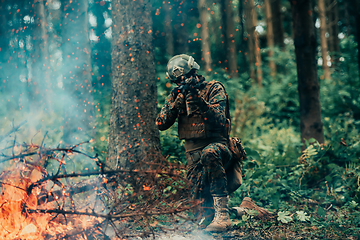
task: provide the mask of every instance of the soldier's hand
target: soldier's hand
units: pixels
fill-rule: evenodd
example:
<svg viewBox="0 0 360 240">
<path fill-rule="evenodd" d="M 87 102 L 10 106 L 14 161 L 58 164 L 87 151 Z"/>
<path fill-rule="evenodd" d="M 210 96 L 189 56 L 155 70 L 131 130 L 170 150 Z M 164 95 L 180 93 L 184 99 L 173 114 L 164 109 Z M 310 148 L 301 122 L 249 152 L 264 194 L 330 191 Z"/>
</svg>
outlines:
<svg viewBox="0 0 360 240">
<path fill-rule="evenodd" d="M 196 111 L 198 108 L 200 111 L 201 112 L 206 112 L 208 109 L 207 103 L 203 100 L 198 91 L 196 92 L 198 93 L 191 93 L 187 94 L 186 99 L 187 108 L 191 109 L 190 113 L 191 112 Z"/>
<path fill-rule="evenodd" d="M 174 107 L 178 110 L 180 110 L 185 109 L 186 105 L 185 107 L 185 98 L 183 94 L 181 93 L 179 93 L 176 98 L 174 102 Z"/>
<path fill-rule="evenodd" d="M 199 105 L 203 103 L 203 101 L 199 93 L 197 92 L 195 93 L 188 93 L 186 96 L 186 100 L 187 104 L 195 105 Z"/>
<path fill-rule="evenodd" d="M 173 101 L 175 101 L 175 100 L 177 97 L 180 92 L 181 94 L 181 89 L 180 91 L 179 87 L 175 87 L 171 92 L 171 96 Z"/>
</svg>

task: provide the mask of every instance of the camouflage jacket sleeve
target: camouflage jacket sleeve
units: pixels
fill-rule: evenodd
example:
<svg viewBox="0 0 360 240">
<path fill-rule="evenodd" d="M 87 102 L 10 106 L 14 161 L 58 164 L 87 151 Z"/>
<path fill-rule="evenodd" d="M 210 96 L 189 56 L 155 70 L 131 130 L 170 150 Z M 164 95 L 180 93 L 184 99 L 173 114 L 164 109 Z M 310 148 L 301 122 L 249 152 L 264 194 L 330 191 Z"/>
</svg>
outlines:
<svg viewBox="0 0 360 240">
<path fill-rule="evenodd" d="M 174 100 L 172 94 L 171 94 L 166 98 L 165 103 L 161 110 L 156 119 L 156 124 L 158 127 L 158 129 L 162 131 L 167 129 L 171 127 L 175 122 L 178 115 L 178 111 L 174 106 Z"/>
<path fill-rule="evenodd" d="M 204 120 L 209 121 L 209 123 L 214 124 L 214 127 L 224 127 L 226 123 L 226 94 L 225 90 L 221 84 L 217 83 L 215 83 L 211 88 L 208 94 L 209 94 L 209 100 L 207 101 L 203 100 L 206 104 L 205 108 L 202 109 L 203 113 L 202 115 L 203 115 Z"/>
</svg>

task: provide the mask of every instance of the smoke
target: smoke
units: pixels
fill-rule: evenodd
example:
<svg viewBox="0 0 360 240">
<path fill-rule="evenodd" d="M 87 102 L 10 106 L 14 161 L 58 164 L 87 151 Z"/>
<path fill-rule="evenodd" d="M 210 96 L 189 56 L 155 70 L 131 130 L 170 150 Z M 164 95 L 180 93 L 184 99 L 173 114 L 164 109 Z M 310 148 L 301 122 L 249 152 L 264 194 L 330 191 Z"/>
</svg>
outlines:
<svg viewBox="0 0 360 240">
<path fill-rule="evenodd" d="M 179 234 L 181 233 L 171 233 L 159 235 L 159 237 L 155 239 L 164 240 L 215 240 L 215 239 L 211 234 L 204 231 L 198 230 L 194 230 L 193 232 L 187 233 Z"/>
<path fill-rule="evenodd" d="M 7 1 L 6 6 L 0 8 L 0 32 L 2 37 L 0 41 L 0 104 L 1 108 L 0 117 L 0 136 L 4 137 L 0 143 L 0 152 L 4 149 L 14 145 L 19 146 L 23 143 L 42 144 L 47 147 L 55 147 L 59 145 L 74 145 L 94 138 L 94 128 L 96 124 L 96 116 L 93 109 L 95 105 L 92 97 L 93 91 L 92 86 L 90 41 L 88 31 L 81 35 L 79 29 L 73 26 L 64 27 L 63 10 L 60 1 L 55 0 L 39 1 L 34 4 Z M 18 130 L 8 136 L 12 128 L 24 122 Z M 93 151 L 92 145 L 88 144 L 79 150 Z M 87 21 L 86 15 L 82 20 L 83 14 L 75 19 Z M 86 11 L 88 6 L 83 6 L 82 11 Z M 73 19 L 68 15 L 69 23 Z M 85 166 L 89 163 L 80 162 Z M 85 22 L 84 27 L 89 23 Z"/>
</svg>

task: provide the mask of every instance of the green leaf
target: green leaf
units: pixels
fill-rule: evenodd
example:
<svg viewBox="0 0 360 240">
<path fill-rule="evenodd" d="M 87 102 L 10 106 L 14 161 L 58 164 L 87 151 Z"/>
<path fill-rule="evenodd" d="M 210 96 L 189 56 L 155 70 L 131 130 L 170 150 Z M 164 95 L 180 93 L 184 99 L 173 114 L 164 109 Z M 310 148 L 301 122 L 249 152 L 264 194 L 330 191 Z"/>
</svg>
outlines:
<svg viewBox="0 0 360 240">
<path fill-rule="evenodd" d="M 303 221 L 308 221 L 310 220 L 310 216 L 307 216 L 307 213 L 303 211 L 296 211 L 297 217 L 298 220 Z"/>
<path fill-rule="evenodd" d="M 290 213 L 289 211 L 283 211 L 285 212 L 280 211 L 279 213 L 278 211 L 278 216 L 277 220 L 282 222 L 283 223 L 288 223 L 292 221 L 293 220 L 291 216 L 290 215 L 289 217 Z"/>
<path fill-rule="evenodd" d="M 348 204 L 353 208 L 356 208 L 358 205 L 358 203 L 353 200 Z"/>
<path fill-rule="evenodd" d="M 320 207 L 319 207 L 317 211 L 317 213 L 320 217 L 324 218 L 326 214 L 326 212 L 324 208 Z"/>
</svg>

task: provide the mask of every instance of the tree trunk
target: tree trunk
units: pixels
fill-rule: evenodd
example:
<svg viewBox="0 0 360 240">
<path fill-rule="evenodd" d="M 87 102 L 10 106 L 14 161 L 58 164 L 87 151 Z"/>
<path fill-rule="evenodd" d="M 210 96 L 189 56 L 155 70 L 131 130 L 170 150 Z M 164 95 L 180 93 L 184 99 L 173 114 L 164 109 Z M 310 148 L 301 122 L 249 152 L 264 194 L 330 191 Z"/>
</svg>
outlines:
<svg viewBox="0 0 360 240">
<path fill-rule="evenodd" d="M 206 4 L 206 0 L 198 0 L 198 8 L 200 16 L 201 30 L 201 38 L 202 54 L 202 58 L 205 63 L 205 71 L 210 73 L 211 69 L 212 61 L 210 47 L 210 41 L 209 30 L 208 26 L 209 16 Z"/>
<path fill-rule="evenodd" d="M 359 79 L 360 77 L 360 3 L 357 1 L 355 1 L 356 7 L 355 15 L 356 27 L 356 35 L 358 51 L 358 63 L 359 75 Z"/>
<path fill-rule="evenodd" d="M 188 3 L 185 1 L 176 1 L 178 4 L 176 11 L 178 11 L 178 17 L 175 18 L 175 22 L 174 26 L 175 32 L 175 39 L 176 45 L 175 50 L 175 54 L 179 54 L 188 53 L 189 50 L 188 45 L 189 34 L 188 33 L 188 29 L 187 24 L 188 26 L 187 5 Z"/>
<path fill-rule="evenodd" d="M 98 67 L 97 76 L 93 77 L 93 85 L 97 92 L 96 96 L 97 95 L 101 94 L 103 91 L 111 88 L 111 81 L 110 77 L 111 65 L 111 55 L 110 51 L 111 47 L 111 41 L 106 37 L 105 32 L 107 31 L 107 27 L 105 21 L 104 13 L 107 13 L 110 3 L 101 4 L 101 2 L 97 1 L 91 6 L 91 12 L 95 15 L 96 19 L 96 25 L 93 30 L 95 31 L 95 35 L 98 37 L 98 41 L 92 43 L 94 51 L 92 55 L 92 65 Z"/>
<path fill-rule="evenodd" d="M 238 77 L 237 62 L 237 55 L 235 39 L 235 29 L 233 13 L 233 8 L 232 1 L 230 0 L 225 0 L 226 18 L 226 38 L 227 44 L 228 50 L 227 48 L 228 62 L 229 70 L 231 77 Z"/>
<path fill-rule="evenodd" d="M 172 13 L 172 6 L 166 1 L 165 0 L 164 8 L 165 14 L 165 18 L 164 27 L 166 39 L 166 52 L 170 57 L 174 56 L 174 36 L 173 32 Z"/>
<path fill-rule="evenodd" d="M 65 0 L 62 2 L 63 10 L 62 32 L 63 42 L 62 46 L 63 52 L 63 64 L 62 68 L 64 85 L 65 97 L 62 99 L 64 107 L 64 122 L 63 139 L 66 144 L 75 144 L 81 141 L 90 140 L 93 136 L 93 127 L 95 119 L 94 112 L 94 103 L 92 94 L 93 90 L 92 88 L 91 61 L 90 46 L 88 34 L 88 0 Z"/>
<path fill-rule="evenodd" d="M 220 5 L 221 23 L 220 28 L 221 26 L 221 41 L 222 57 L 221 57 L 223 64 L 224 62 L 223 66 L 225 67 L 226 71 L 229 69 L 228 58 L 228 43 L 226 30 L 227 28 L 227 19 L 226 0 L 219 0 Z"/>
<path fill-rule="evenodd" d="M 159 134 L 155 122 L 157 110 L 156 105 L 157 93 L 154 54 L 152 43 L 153 36 L 152 30 L 151 6 L 148 0 L 139 1 L 125 0 L 113 0 L 112 5 L 113 31 L 112 48 L 112 102 L 110 116 L 109 137 L 107 163 L 112 169 L 121 168 L 131 168 L 153 150 L 158 151 L 160 147 Z"/>
<path fill-rule="evenodd" d="M 245 33 L 244 21 L 243 21 L 245 17 L 244 16 L 244 5 L 242 1 L 239 1 L 238 7 L 239 11 L 238 12 L 240 19 L 240 45 L 239 43 L 240 47 L 239 52 L 241 52 L 242 60 L 242 65 L 244 69 L 242 72 L 248 68 L 246 56 L 246 50 L 245 52 L 246 46 L 246 41 L 244 41 L 245 37 L 244 33 Z"/>
<path fill-rule="evenodd" d="M 248 43 L 249 49 L 248 53 L 249 57 L 250 73 L 250 77 L 255 80 L 260 87 L 262 84 L 262 70 L 261 66 L 262 62 L 261 59 L 259 41 L 258 34 L 255 30 L 257 23 L 257 15 L 255 9 L 254 0 L 245 0 L 244 2 L 244 6 L 246 19 L 246 23 L 248 35 Z M 256 70 L 256 75 L 255 73 Z"/>
<path fill-rule="evenodd" d="M 328 27 L 329 37 L 328 42 L 329 42 L 328 46 L 329 48 L 331 58 L 332 66 L 335 67 L 338 65 L 339 57 L 340 46 L 339 45 L 339 40 L 338 36 L 339 32 L 338 21 L 339 21 L 338 12 L 338 4 L 337 0 L 328 0 L 328 20 L 329 22 Z"/>
<path fill-rule="evenodd" d="M 269 49 L 268 54 L 269 58 L 269 62 L 270 74 L 273 78 L 276 74 L 276 66 L 273 60 L 272 59 L 273 55 L 274 43 L 274 34 L 273 23 L 273 19 L 275 19 L 275 16 L 272 15 L 272 10 L 270 2 L 270 0 L 264 0 L 265 6 L 266 16 L 267 30 L 266 34 L 267 38 L 267 45 Z"/>
<path fill-rule="evenodd" d="M 7 21 L 6 17 L 7 15 L 5 12 L 5 0 L 0 0 L 0 37 L 1 35 L 0 42 L 0 84 L 1 82 L 0 92 L 5 92 L 7 89 L 8 81 L 6 71 L 6 63 L 8 59 L 8 55 L 9 41 L 7 31 L 9 30 L 5 27 L 7 26 Z"/>
<path fill-rule="evenodd" d="M 51 108 L 49 101 L 51 100 L 50 67 L 50 58 L 48 50 L 48 33 L 46 27 L 47 23 L 46 19 L 46 15 L 45 5 L 43 0 L 36 0 L 33 5 L 35 22 L 36 24 L 33 39 L 34 46 L 34 51 L 32 57 L 32 76 L 30 87 L 30 94 L 29 98 L 35 100 L 39 100 L 40 102 L 44 102 L 45 109 L 50 110 Z M 32 104 L 29 108 L 36 108 L 41 107 L 36 104 Z M 37 99 L 39 97 L 36 95 L 41 95 L 41 98 Z"/>
<path fill-rule="evenodd" d="M 254 41 L 253 35 L 254 30 L 253 27 L 254 25 L 252 21 L 252 11 L 254 6 L 252 4 L 251 6 L 251 1 L 245 0 L 243 0 L 244 6 L 244 12 L 246 29 L 247 33 L 248 51 L 247 53 L 249 61 L 249 69 L 250 73 L 249 73 L 251 80 L 252 78 L 255 82 L 256 77 L 255 72 L 255 60 Z"/>
<path fill-rule="evenodd" d="M 272 14 L 273 18 L 272 19 L 273 30 L 274 42 L 274 46 L 276 46 L 283 50 L 285 46 L 284 43 L 284 31 L 282 19 L 281 4 L 281 0 L 270 0 L 270 5 L 272 10 Z"/>
<path fill-rule="evenodd" d="M 315 28 L 312 17 L 313 8 L 312 10 L 311 0 L 301 0 L 299 1 L 291 1 L 293 21 L 294 41 L 297 66 L 298 80 L 298 87 L 300 106 L 300 117 L 301 139 L 303 143 L 305 138 L 307 140 L 314 137 L 319 143 L 324 143 L 323 126 L 321 116 L 321 111 L 319 90 L 320 90 L 317 73 L 316 49 Z"/>
<path fill-rule="evenodd" d="M 331 78 L 330 74 L 330 70 L 328 64 L 327 65 L 328 53 L 328 49 L 326 37 L 326 28 L 327 30 L 326 23 L 326 15 L 325 4 L 324 0 L 318 0 L 318 6 L 320 22 L 320 35 L 321 47 L 322 59 L 323 61 L 322 66 L 324 73 L 324 77 L 325 79 L 329 79 Z"/>
<path fill-rule="evenodd" d="M 257 14 L 255 9 L 254 0 L 249 0 L 251 1 L 253 6 L 254 6 L 253 9 L 252 14 L 253 12 L 252 18 L 253 16 L 253 30 L 255 46 L 255 58 L 256 62 L 255 62 L 257 78 L 257 83 L 260 88 L 262 85 L 262 77 L 263 79 L 262 72 L 262 64 L 260 48 L 259 39 L 259 35 L 257 31 L 255 31 L 255 29 L 257 25 Z"/>
</svg>

